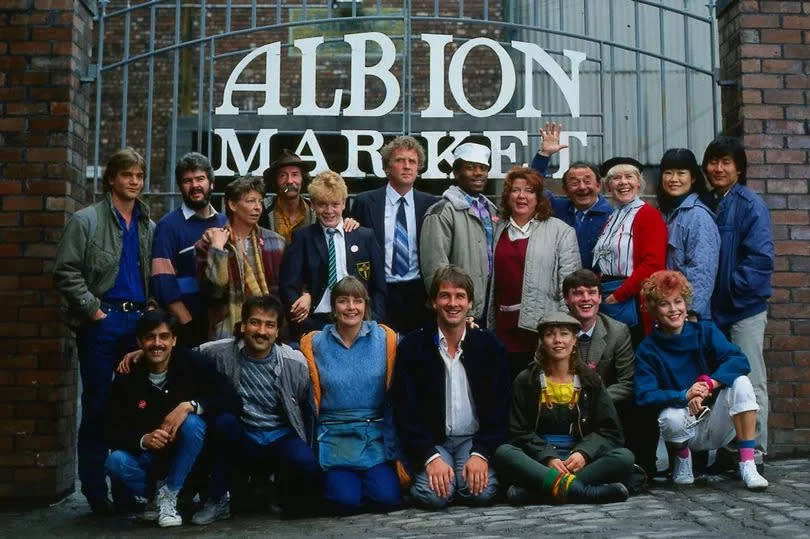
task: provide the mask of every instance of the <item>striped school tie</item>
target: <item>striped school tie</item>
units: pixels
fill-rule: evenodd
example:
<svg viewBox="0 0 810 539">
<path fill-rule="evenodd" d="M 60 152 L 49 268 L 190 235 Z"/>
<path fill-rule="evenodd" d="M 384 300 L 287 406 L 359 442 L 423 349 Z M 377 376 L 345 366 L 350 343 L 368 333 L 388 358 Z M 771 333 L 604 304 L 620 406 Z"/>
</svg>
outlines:
<svg viewBox="0 0 810 539">
<path fill-rule="evenodd" d="M 328 288 L 331 290 L 337 282 L 337 276 L 336 259 L 334 235 L 337 231 L 333 228 L 327 228 L 326 230 L 328 237 Z"/>
</svg>

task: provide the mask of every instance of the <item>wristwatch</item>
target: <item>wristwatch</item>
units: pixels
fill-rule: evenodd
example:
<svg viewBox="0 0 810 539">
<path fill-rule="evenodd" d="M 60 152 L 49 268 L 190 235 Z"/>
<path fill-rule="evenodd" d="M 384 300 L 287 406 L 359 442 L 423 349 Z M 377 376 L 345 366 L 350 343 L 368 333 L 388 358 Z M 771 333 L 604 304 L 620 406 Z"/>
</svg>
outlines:
<svg viewBox="0 0 810 539">
<path fill-rule="evenodd" d="M 199 404 L 197 401 L 192 399 L 189 402 L 193 408 L 193 412 L 194 414 L 198 414 Z"/>
</svg>

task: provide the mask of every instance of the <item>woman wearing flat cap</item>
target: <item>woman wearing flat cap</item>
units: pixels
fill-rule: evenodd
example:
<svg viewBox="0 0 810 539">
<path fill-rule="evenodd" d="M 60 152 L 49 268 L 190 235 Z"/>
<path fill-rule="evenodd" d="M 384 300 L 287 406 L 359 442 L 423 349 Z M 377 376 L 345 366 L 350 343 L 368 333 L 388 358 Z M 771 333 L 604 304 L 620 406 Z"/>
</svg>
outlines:
<svg viewBox="0 0 810 539">
<path fill-rule="evenodd" d="M 607 177 L 608 189 L 611 193 L 616 208 L 606 223 L 594 248 L 593 264 L 602 281 L 602 294 L 605 299 L 600 307 L 600 311 L 630 326 L 633 343 L 637 344 L 651 328 L 651 323 L 648 319 L 642 324 L 638 298 L 642 282 L 654 272 L 665 268 L 667 237 L 667 229 L 660 212 L 639 198 L 642 187 L 641 164 L 633 158 L 615 157 L 605 162 L 599 170 Z"/>
<path fill-rule="evenodd" d="M 507 498 L 515 504 L 550 503 L 607 503 L 623 501 L 628 497 L 628 489 L 621 483 L 629 480 L 634 464 L 633 454 L 623 446 L 622 430 L 612 400 L 595 372 L 583 366 L 579 354 L 576 335 L 582 326 L 578 320 L 563 312 L 553 312 L 542 318 L 538 325 L 540 339 L 534 362 L 515 379 L 513 386 L 508 442 L 497 449 L 495 456 L 495 468 L 508 485 Z"/>
</svg>

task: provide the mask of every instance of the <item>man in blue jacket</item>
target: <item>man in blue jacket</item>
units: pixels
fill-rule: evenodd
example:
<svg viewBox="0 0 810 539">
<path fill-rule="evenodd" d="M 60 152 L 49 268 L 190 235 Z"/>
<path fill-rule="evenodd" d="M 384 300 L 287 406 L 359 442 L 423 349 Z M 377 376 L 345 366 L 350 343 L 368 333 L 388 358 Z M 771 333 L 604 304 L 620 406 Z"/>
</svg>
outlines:
<svg viewBox="0 0 810 539">
<path fill-rule="evenodd" d="M 737 139 L 721 136 L 709 144 L 704 154 L 702 166 L 713 189 L 705 201 L 714 212 L 721 239 L 718 272 L 712 297 L 712 315 L 715 322 L 743 352 L 749 360 L 751 369 L 750 376 L 760 409 L 757 421 L 757 445 L 767 453 L 768 429 L 768 400 L 766 370 L 763 353 L 764 333 L 767 321 L 767 300 L 771 295 L 770 279 L 774 268 L 774 246 L 768 209 L 761 197 L 745 187 L 747 161 L 744 147 Z"/>
<path fill-rule="evenodd" d="M 600 194 L 601 188 L 600 173 L 593 165 L 578 161 L 571 164 L 563 176 L 562 184 L 566 197 L 555 196 L 550 190 L 545 192 L 552 205 L 554 216 L 562 220 L 575 229 L 583 268 L 592 270 L 593 249 L 604 225 L 613 210 L 609 202 Z M 544 177 L 551 156 L 567 146 L 559 144 L 559 136 L 563 126 L 548 122 L 541 131 L 542 141 L 540 149 L 530 165 Z"/>
<path fill-rule="evenodd" d="M 429 293 L 436 313 L 436 322 L 411 333 L 403 339 L 398 348 L 393 385 L 394 415 L 411 472 L 415 475 L 410 493 L 416 502 L 429 508 L 440 509 L 456 499 L 471 505 L 484 505 L 491 502 L 497 490 L 497 481 L 489 460 L 506 434 L 511 385 L 504 346 L 492 333 L 466 327 L 466 317 L 474 302 L 473 280 L 460 267 L 449 265 L 437 270 Z"/>
</svg>

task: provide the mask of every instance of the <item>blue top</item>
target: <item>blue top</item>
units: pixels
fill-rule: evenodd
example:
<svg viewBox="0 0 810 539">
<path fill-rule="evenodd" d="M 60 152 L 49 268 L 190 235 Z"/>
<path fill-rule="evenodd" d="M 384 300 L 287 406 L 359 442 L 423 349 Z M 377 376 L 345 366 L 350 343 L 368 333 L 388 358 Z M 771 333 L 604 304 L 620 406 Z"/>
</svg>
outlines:
<svg viewBox="0 0 810 539">
<path fill-rule="evenodd" d="M 126 222 L 118 210 L 113 205 L 113 210 L 117 218 L 122 231 L 122 248 L 117 275 L 113 287 L 104 294 L 104 300 L 115 300 L 141 302 L 146 302 L 146 296 L 140 271 L 139 252 L 139 240 L 138 221 L 140 212 L 136 203 L 131 217 L 129 229 Z"/>
<path fill-rule="evenodd" d="M 582 265 L 584 269 L 593 269 L 593 251 L 602 229 L 613 211 L 613 207 L 603 196 L 599 195 L 596 202 L 585 214 L 581 224 L 577 226 L 575 214 L 576 208 L 573 202 L 567 197 L 557 196 L 547 189 L 545 193 L 551 204 L 554 215 L 576 230 Z M 536 153 L 531 165 L 541 176 L 545 176 L 549 158 Z"/>
<path fill-rule="evenodd" d="M 225 214 L 215 213 L 207 219 L 200 218 L 196 213 L 183 205 L 163 217 L 157 224 L 154 235 L 152 252 L 153 268 L 150 283 L 153 295 L 164 308 L 169 304 L 181 300 L 193 317 L 202 311 L 206 306 L 199 289 L 196 276 L 194 244 L 208 228 L 224 226 L 227 220 Z M 174 271 L 173 275 L 166 267 L 166 261 L 170 264 Z M 162 260 L 163 264 L 155 263 Z"/>
<path fill-rule="evenodd" d="M 675 335 L 666 335 L 657 328 L 640 343 L 636 351 L 634 385 L 637 404 L 641 406 L 654 405 L 670 407 L 683 407 L 687 405 L 685 394 L 701 374 L 706 374 L 726 386 L 731 386 L 737 377 L 747 374 L 750 370 L 749 362 L 738 346 L 728 341 L 724 334 L 710 321 L 686 322 L 681 334 Z"/>
<path fill-rule="evenodd" d="M 700 201 L 697 193 L 691 193 L 670 213 L 664 216 L 667 224 L 668 242 L 666 268 L 682 272 L 692 285 L 694 294 L 691 309 L 696 312 L 700 319 L 711 319 L 711 297 L 717 273 L 718 261 L 720 249 L 720 235 L 714 221 L 714 215 L 704 203 Z"/>
<path fill-rule="evenodd" d="M 719 327 L 725 328 L 736 322 L 763 312 L 767 309 L 767 300 L 771 295 L 770 279 L 774 268 L 774 247 L 769 212 L 762 198 L 737 182 L 724 197 L 718 200 L 711 193 L 704 201 L 715 213 L 721 241 L 718 271 L 712 298 L 712 316 Z"/>
</svg>

